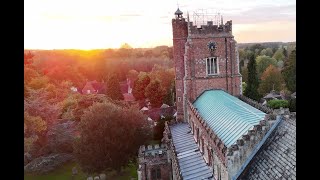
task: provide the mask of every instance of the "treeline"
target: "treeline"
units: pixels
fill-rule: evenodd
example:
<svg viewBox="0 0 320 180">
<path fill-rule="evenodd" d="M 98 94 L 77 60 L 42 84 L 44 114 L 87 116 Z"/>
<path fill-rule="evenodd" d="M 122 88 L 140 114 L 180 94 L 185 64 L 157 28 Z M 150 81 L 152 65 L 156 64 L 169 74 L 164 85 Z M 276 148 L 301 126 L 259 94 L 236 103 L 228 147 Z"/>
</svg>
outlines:
<svg viewBox="0 0 320 180">
<path fill-rule="evenodd" d="M 249 97 L 253 99 L 258 100 L 273 90 L 284 93 L 286 97 L 290 97 L 290 93 L 291 94 L 296 91 L 296 48 L 295 43 L 288 43 L 284 45 L 280 44 L 276 44 L 279 46 L 272 47 L 264 45 L 271 45 L 265 43 L 261 44 L 255 44 L 248 46 L 244 48 L 239 48 L 240 70 L 243 77 L 243 86 L 244 94 Z"/>
</svg>

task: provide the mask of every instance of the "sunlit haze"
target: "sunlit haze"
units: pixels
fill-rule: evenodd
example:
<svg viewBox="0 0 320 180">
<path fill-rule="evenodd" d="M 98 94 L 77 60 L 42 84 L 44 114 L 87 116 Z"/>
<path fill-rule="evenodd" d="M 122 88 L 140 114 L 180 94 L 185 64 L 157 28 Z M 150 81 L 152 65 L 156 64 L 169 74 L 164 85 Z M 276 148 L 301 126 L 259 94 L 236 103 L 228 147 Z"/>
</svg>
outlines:
<svg viewBox="0 0 320 180">
<path fill-rule="evenodd" d="M 172 46 L 172 30 L 171 21 L 178 6 L 177 1 L 167 0 L 119 0 L 115 1 L 103 0 L 25 0 L 24 15 L 24 41 L 25 49 L 95 49 L 116 48 L 120 47 L 122 43 L 127 43 L 133 47 L 152 47 L 162 45 Z M 287 42 L 296 40 L 296 2 L 293 0 L 262 0 L 258 1 L 252 0 L 178 0 L 180 11 L 183 11 L 185 16 L 200 8 L 213 9 L 221 13 L 225 21 L 229 20 L 233 20 L 233 34 L 239 43 L 252 42 L 263 42 L 280 41 Z"/>
</svg>

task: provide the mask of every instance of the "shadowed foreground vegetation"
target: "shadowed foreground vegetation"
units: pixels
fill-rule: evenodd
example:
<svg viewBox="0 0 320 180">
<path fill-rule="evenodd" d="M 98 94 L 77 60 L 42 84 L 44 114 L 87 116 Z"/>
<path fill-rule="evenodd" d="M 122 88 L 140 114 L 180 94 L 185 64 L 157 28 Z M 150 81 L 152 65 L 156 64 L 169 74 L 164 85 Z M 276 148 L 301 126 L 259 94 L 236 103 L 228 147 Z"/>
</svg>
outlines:
<svg viewBox="0 0 320 180">
<path fill-rule="evenodd" d="M 76 166 L 78 170 L 78 175 L 73 179 L 76 180 L 83 180 L 87 178 L 87 176 L 81 171 L 79 166 L 74 163 L 68 163 L 54 171 L 44 175 L 26 174 L 25 173 L 24 180 L 71 180 L 72 169 L 75 165 Z M 117 175 L 116 171 L 110 171 L 106 173 L 107 177 L 107 179 L 120 180 L 128 180 L 132 178 L 137 179 L 137 165 L 132 163 L 130 163 L 126 168 L 122 169 L 121 174 Z"/>
</svg>

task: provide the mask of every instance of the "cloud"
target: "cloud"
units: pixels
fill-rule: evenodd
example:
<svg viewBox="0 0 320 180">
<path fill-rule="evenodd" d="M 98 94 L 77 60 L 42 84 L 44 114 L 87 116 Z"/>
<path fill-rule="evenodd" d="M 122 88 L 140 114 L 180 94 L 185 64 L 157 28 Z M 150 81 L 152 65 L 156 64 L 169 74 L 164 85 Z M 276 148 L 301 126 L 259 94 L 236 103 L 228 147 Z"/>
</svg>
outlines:
<svg viewBox="0 0 320 180">
<path fill-rule="evenodd" d="M 241 12 L 233 13 L 235 12 L 227 13 L 226 12 L 225 17 L 232 20 L 238 24 L 260 23 L 264 22 L 277 21 L 295 21 L 296 17 L 296 12 L 295 14 L 296 6 L 294 5 L 289 5 L 285 6 L 268 6 L 252 8 Z"/>
</svg>

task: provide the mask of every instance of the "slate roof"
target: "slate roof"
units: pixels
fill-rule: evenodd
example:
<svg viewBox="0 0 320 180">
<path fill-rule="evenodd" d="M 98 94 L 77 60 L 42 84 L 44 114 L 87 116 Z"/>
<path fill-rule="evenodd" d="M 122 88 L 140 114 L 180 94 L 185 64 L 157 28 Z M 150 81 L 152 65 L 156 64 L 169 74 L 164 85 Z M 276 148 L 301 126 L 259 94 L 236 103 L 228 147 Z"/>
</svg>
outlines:
<svg viewBox="0 0 320 180">
<path fill-rule="evenodd" d="M 203 158 L 195 141 L 194 140 L 193 136 L 190 132 L 190 128 L 188 124 L 186 123 L 181 123 L 170 126 L 170 129 L 174 145 L 176 150 L 178 162 L 180 167 L 180 171 L 184 180 L 197 179 L 213 179 L 213 175 L 212 170 L 208 167 Z"/>
<path fill-rule="evenodd" d="M 289 119 L 283 119 L 272 133 L 268 138 L 260 149 L 251 160 L 238 179 L 239 180 L 244 180 L 281 179 L 296 179 L 296 117 L 292 117 Z"/>
<path fill-rule="evenodd" d="M 250 130 L 262 120 L 264 119 L 265 113 L 255 108 L 235 97 L 227 93 L 222 90 L 208 90 L 199 96 L 193 104 L 193 106 L 197 109 L 199 113 L 209 126 L 228 148 L 232 145 L 240 138 Z"/>
</svg>

